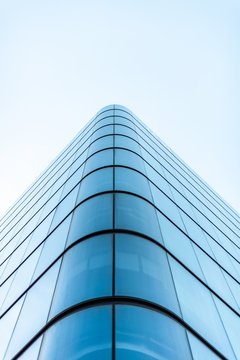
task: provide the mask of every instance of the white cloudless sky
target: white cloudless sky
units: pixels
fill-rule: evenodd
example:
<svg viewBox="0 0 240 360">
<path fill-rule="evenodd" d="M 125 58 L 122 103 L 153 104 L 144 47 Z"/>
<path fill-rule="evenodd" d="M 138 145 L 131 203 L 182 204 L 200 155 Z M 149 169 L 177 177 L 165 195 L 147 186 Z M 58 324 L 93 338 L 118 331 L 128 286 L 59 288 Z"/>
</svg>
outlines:
<svg viewBox="0 0 240 360">
<path fill-rule="evenodd" d="M 117 103 L 128 107 L 229 203 L 240 212 L 240 172 L 239 168 L 240 146 L 240 0 L 234 0 L 161 0 L 33 0 L 0 0 L 0 157 L 1 165 L 0 188 L 0 211 L 2 215 L 50 162 L 100 108 L 108 104 Z"/>
</svg>

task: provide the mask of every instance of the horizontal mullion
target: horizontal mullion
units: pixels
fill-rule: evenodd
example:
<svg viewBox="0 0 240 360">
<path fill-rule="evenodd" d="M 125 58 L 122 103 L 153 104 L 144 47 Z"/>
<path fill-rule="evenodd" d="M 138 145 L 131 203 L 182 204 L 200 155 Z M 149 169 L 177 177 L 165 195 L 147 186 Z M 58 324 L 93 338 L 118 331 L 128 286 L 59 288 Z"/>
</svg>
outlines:
<svg viewBox="0 0 240 360">
<path fill-rule="evenodd" d="M 29 285 L 27 289 L 8 307 L 0 317 L 1 319 L 10 309 L 42 276 L 71 248 L 80 242 L 88 239 L 94 236 L 99 235 L 113 233 L 124 233 L 136 235 L 142 237 L 155 243 L 164 250 L 182 266 L 207 288 L 213 294 L 238 316 L 240 317 L 239 311 L 237 311 L 230 305 L 217 293 L 191 270 L 162 244 L 156 240 L 147 235 L 142 234 L 135 231 L 123 229 L 112 228 L 108 230 L 103 230 L 91 233 L 75 241 L 66 248 L 65 249 L 37 279 L 35 279 L 33 283 Z M 87 201 L 93 198 L 107 194 L 126 194 L 130 196 L 134 196 L 139 198 L 153 206 L 157 210 L 163 214 L 166 218 L 172 222 L 169 218 L 150 201 L 142 196 L 124 191 L 112 190 L 114 191 L 107 191 L 95 194 L 77 204 L 73 210 L 65 217 L 63 221 L 77 208 Z"/>
</svg>

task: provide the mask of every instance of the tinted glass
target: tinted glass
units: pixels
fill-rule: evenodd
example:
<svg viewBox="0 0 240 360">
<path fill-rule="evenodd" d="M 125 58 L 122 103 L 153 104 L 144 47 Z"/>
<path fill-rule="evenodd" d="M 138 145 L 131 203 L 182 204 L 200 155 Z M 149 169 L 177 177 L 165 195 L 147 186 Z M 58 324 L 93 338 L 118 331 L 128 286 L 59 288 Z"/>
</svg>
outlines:
<svg viewBox="0 0 240 360">
<path fill-rule="evenodd" d="M 76 245 L 72 248 L 64 255 L 52 306 L 51 317 L 68 307 L 85 300 L 103 296 L 110 296 L 112 293 L 112 235 L 104 235 L 86 240 Z"/>
<path fill-rule="evenodd" d="M 112 352 L 111 307 L 109 306 L 98 307 L 86 309 L 64 318 L 58 322 L 49 329 L 44 337 L 43 343 L 39 359 L 42 360 L 60 360 L 73 359 L 94 360 L 99 359 L 110 360 Z"/>
<path fill-rule="evenodd" d="M 191 359 L 185 331 L 181 326 L 170 318 L 162 314 L 143 308 L 131 306 L 116 306 L 116 360 L 155 360 L 170 359 L 174 360 Z"/>
<path fill-rule="evenodd" d="M 116 234 L 115 253 L 116 258 L 115 262 L 116 266 L 115 275 L 116 278 L 115 283 L 116 294 L 143 298 L 161 305 L 179 314 L 180 314 L 174 287 L 169 267 L 166 253 L 157 245 L 145 239 L 130 235 Z"/>
</svg>

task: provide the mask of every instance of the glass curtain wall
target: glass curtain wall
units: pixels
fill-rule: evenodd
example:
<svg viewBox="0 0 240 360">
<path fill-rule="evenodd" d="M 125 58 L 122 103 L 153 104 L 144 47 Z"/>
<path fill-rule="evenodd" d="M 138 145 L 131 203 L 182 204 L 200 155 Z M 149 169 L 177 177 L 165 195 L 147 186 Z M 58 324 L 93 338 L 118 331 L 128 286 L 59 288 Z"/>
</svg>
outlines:
<svg viewBox="0 0 240 360">
<path fill-rule="evenodd" d="M 73 140 L 14 204 L 0 221 L 0 359 L 43 360 L 81 359 L 86 360 L 104 359 L 108 360 L 213 359 L 240 359 L 240 245 L 239 241 L 240 229 L 239 215 L 128 109 L 119 105 L 110 105 L 100 110 Z"/>
</svg>

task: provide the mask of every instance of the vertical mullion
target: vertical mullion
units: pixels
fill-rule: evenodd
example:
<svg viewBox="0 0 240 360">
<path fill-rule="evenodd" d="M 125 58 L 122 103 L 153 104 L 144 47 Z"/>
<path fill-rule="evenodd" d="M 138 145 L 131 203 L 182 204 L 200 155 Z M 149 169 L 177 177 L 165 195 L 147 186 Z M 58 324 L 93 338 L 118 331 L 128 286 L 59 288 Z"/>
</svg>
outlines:
<svg viewBox="0 0 240 360">
<path fill-rule="evenodd" d="M 113 252 L 112 273 L 112 296 L 115 296 L 115 235 L 114 231 L 115 227 L 115 180 L 115 105 L 113 105 L 113 229 L 112 240 Z M 112 308 L 112 360 L 115 360 L 115 306 L 113 303 Z"/>
</svg>

